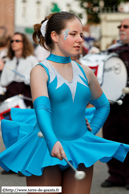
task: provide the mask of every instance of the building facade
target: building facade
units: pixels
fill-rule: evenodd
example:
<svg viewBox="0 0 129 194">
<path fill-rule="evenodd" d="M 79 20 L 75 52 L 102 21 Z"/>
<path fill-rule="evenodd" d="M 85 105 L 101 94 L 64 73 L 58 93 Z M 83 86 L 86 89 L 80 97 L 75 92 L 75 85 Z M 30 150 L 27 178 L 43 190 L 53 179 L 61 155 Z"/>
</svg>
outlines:
<svg viewBox="0 0 129 194">
<path fill-rule="evenodd" d="M 83 24 L 86 24 L 86 16 L 85 12 L 81 7 L 80 9 L 79 2 L 75 0 L 68 1 L 70 0 L 62 0 L 64 1 L 58 0 L 19 0 L 15 0 L 15 31 L 19 31 L 27 34 L 31 40 L 33 29 L 33 25 L 37 23 L 39 23 L 49 14 L 53 12 L 64 11 L 72 11 L 78 15 L 80 15 L 81 14 L 83 18 L 82 19 Z"/>
<path fill-rule="evenodd" d="M 7 35 L 12 35 L 14 33 L 15 13 L 15 0 L 0 0 L 0 36 Z"/>
<path fill-rule="evenodd" d="M 26 34 L 32 42 L 33 25 L 36 23 L 40 23 L 49 13 L 60 11 L 72 11 L 78 15 L 82 15 L 82 21 L 84 25 L 86 22 L 86 15 L 84 10 L 79 6 L 79 2 L 75 0 L 70 0 L 72 1 L 66 0 L 62 0 L 64 1 L 58 0 L 10 0 L 0 0 L 0 36 L 7 35 L 12 35 L 14 32 L 19 31 Z"/>
</svg>

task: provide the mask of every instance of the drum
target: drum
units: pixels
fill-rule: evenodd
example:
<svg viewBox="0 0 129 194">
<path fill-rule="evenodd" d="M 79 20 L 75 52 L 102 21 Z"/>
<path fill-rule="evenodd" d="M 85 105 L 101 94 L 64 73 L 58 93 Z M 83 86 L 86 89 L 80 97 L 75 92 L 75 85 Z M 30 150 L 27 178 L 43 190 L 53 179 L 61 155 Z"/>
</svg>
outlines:
<svg viewBox="0 0 129 194">
<path fill-rule="evenodd" d="M 108 99 L 109 100 L 116 101 L 125 97 L 125 94 L 122 93 L 122 89 L 126 87 L 127 87 L 128 81 L 128 72 L 125 64 L 122 59 L 119 58 L 117 54 L 113 53 L 108 55 L 106 54 L 89 54 L 84 57 L 80 59 L 81 64 L 84 65 L 88 66 L 93 70 L 95 74 L 98 79 L 99 83 L 101 87 Z"/>
<path fill-rule="evenodd" d="M 25 104 L 23 99 L 18 95 L 17 95 L 15 96 L 14 96 L 5 100 L 5 101 L 0 104 L 0 120 L 4 119 L 11 120 L 11 118 L 10 114 L 11 108 L 20 108 L 24 109 L 27 108 Z"/>
</svg>

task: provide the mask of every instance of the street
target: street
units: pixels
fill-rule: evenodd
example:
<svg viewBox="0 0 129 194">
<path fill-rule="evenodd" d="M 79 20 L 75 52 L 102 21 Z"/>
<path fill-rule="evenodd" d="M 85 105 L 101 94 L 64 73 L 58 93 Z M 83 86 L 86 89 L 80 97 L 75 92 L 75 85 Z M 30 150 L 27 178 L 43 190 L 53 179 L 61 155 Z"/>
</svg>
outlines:
<svg viewBox="0 0 129 194">
<path fill-rule="evenodd" d="M 108 176 L 106 164 L 100 163 L 102 162 L 97 162 L 94 166 L 94 173 L 92 185 L 91 192 L 90 194 L 128 194 L 129 192 L 129 190 L 127 190 L 123 187 L 105 188 L 101 188 L 100 185 Z M 0 168 L 0 187 L 5 186 L 26 186 L 26 181 L 25 177 L 21 177 L 16 174 L 4 175 L 1 174 L 2 168 Z M 0 137 L 0 152 L 4 150 L 4 147 L 1 136 Z M 99 134 L 101 137 L 101 130 Z M 1 190 L 0 188 L 0 193 L 2 193 Z M 26 194 L 25 192 L 24 194 Z"/>
</svg>

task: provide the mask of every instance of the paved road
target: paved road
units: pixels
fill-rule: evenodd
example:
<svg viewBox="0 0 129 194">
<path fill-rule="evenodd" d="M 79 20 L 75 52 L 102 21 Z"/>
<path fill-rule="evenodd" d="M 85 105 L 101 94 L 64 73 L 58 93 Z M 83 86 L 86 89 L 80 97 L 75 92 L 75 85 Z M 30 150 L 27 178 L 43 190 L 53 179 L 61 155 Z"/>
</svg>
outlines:
<svg viewBox="0 0 129 194">
<path fill-rule="evenodd" d="M 105 188 L 101 188 L 100 185 L 103 180 L 108 176 L 107 171 L 107 169 L 106 164 L 105 164 L 98 162 L 94 165 L 94 174 L 93 179 L 91 193 L 89 194 L 129 194 L 129 190 L 127 190 L 123 187 Z M 0 187 L 3 186 L 26 186 L 26 181 L 25 177 L 19 177 L 19 176 L 15 174 L 7 175 L 3 175 L 0 173 Z M 4 147 L 1 136 L 0 137 L 0 152 L 4 150 Z M 0 168 L 0 172 L 2 171 L 2 168 Z M 99 134 L 101 137 L 101 132 Z M 1 194 L 1 190 L 0 188 L 0 192 Z M 17 194 L 19 194 L 18 192 Z M 26 194 L 25 192 L 24 194 Z"/>
</svg>

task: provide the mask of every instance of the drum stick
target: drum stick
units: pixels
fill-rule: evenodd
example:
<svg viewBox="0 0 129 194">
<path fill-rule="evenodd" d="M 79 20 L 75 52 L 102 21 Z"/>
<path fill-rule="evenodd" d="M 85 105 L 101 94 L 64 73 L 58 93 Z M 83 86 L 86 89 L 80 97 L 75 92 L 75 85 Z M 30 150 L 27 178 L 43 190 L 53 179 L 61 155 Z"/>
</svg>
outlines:
<svg viewBox="0 0 129 194">
<path fill-rule="evenodd" d="M 84 179 L 86 175 L 87 174 L 83 171 L 79 171 L 76 169 L 74 167 L 67 159 L 68 158 L 66 158 L 63 156 L 62 155 L 63 158 L 74 171 L 76 173 L 74 175 L 75 179 L 80 180 Z M 41 133 L 43 132 L 38 132 L 38 136 L 41 138 L 44 138 L 43 134 Z"/>
<path fill-rule="evenodd" d="M 15 70 L 11 69 L 11 68 L 7 66 L 5 67 L 9 69 L 9 70 L 22 77 L 25 78 L 25 76 Z"/>
<path fill-rule="evenodd" d="M 129 87 L 126 87 L 122 89 L 122 92 L 125 94 L 129 94 Z"/>
<path fill-rule="evenodd" d="M 19 94 L 19 98 L 20 97 L 23 99 L 30 101 L 32 101 L 32 99 L 23 95 Z"/>
<path fill-rule="evenodd" d="M 109 99 L 107 100 L 111 103 L 117 103 L 118 105 L 122 105 L 123 103 L 123 101 L 121 100 L 116 101 L 110 100 Z"/>
<path fill-rule="evenodd" d="M 75 179 L 80 180 L 84 179 L 86 175 L 87 174 L 83 171 L 79 171 L 76 169 L 74 167 L 64 156 L 62 156 L 63 158 L 73 170 L 75 173 L 74 175 Z"/>
</svg>

